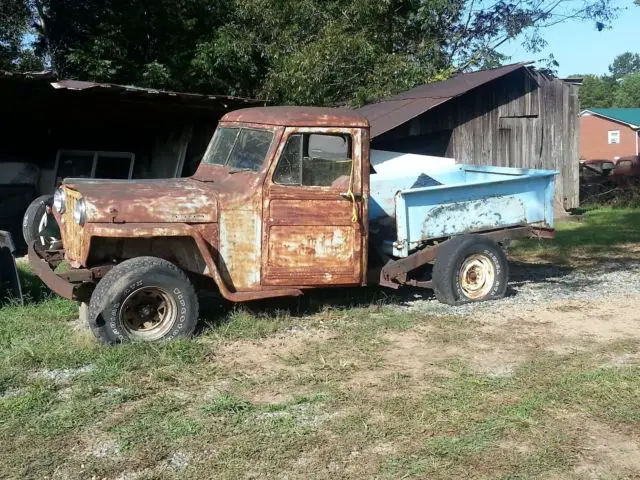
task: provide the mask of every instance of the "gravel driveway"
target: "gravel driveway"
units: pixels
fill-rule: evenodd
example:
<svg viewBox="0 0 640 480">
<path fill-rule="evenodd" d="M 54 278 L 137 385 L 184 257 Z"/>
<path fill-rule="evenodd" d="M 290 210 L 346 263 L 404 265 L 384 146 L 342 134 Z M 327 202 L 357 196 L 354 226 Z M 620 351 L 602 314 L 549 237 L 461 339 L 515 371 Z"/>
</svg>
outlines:
<svg viewBox="0 0 640 480">
<path fill-rule="evenodd" d="M 469 315 L 480 316 L 487 313 L 494 315 L 502 311 L 517 310 L 527 306 L 539 306 L 550 303 L 567 302 L 592 302 L 602 298 L 615 297 L 640 294 L 640 262 L 622 262 L 610 261 L 600 265 L 596 268 L 580 269 L 559 266 L 510 263 L 511 273 L 507 297 L 501 300 L 453 307 L 439 303 L 435 298 L 418 298 L 407 302 L 407 308 L 437 315 Z"/>
</svg>

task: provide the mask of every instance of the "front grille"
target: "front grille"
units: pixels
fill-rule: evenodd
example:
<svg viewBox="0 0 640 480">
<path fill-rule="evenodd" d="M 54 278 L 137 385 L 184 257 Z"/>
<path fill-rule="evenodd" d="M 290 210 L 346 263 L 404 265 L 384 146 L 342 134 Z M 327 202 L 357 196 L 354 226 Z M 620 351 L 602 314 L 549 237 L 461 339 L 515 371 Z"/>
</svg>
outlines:
<svg viewBox="0 0 640 480">
<path fill-rule="evenodd" d="M 66 206 L 65 212 L 62 216 L 63 224 L 61 229 L 63 237 L 62 239 L 67 259 L 73 261 L 79 261 L 82 251 L 83 229 L 77 224 L 73 218 L 73 212 L 76 202 L 83 196 L 77 191 L 65 188 Z"/>
</svg>

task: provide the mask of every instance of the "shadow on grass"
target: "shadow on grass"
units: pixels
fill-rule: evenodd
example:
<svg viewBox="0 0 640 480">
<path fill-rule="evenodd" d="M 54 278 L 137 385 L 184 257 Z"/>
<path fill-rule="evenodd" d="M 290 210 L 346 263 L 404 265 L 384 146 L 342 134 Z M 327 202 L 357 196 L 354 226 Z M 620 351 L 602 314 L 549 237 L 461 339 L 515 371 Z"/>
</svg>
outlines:
<svg viewBox="0 0 640 480">
<path fill-rule="evenodd" d="M 282 313 L 294 318 L 307 317 L 328 310 L 342 310 L 362 308 L 380 308 L 386 305 L 407 306 L 412 302 L 419 300 L 435 300 L 434 290 L 406 287 L 394 290 L 377 286 L 369 287 L 307 289 L 302 297 L 268 299 L 242 304 L 241 308 L 256 317 L 275 317 Z M 510 262 L 510 285 L 505 296 L 514 296 L 518 294 L 513 287 L 528 283 L 555 283 L 574 272 L 573 268 L 565 266 L 542 265 L 519 262 Z M 210 297 L 201 302 L 201 312 L 207 325 L 205 329 L 218 326 L 230 321 L 230 314 L 236 306 L 217 297 Z"/>
<path fill-rule="evenodd" d="M 518 287 L 528 283 L 557 283 L 558 280 L 571 274 L 575 269 L 567 266 L 557 265 L 539 264 L 514 261 L 509 261 L 510 268 L 509 283 L 506 295 L 508 297 L 513 297 L 518 295 L 517 290 L 513 287 Z"/>
<path fill-rule="evenodd" d="M 25 264 L 18 264 L 18 272 L 20 279 L 25 305 L 30 304 L 38 303 L 55 295 L 40 279 L 37 275 L 35 275 Z"/>
<path fill-rule="evenodd" d="M 242 308 L 252 315 L 262 317 L 277 316 L 280 312 L 295 318 L 306 317 L 319 313 L 328 309 L 341 310 L 376 307 L 380 308 L 385 305 L 407 306 L 410 301 L 434 299 L 434 295 L 431 289 L 404 288 L 394 290 L 376 286 L 365 287 L 327 288 L 306 290 L 301 297 L 287 297 L 259 300 L 241 304 Z M 229 320 L 229 315 L 237 306 L 216 296 L 206 296 L 201 299 L 201 314 L 209 326 L 217 326 Z"/>
</svg>

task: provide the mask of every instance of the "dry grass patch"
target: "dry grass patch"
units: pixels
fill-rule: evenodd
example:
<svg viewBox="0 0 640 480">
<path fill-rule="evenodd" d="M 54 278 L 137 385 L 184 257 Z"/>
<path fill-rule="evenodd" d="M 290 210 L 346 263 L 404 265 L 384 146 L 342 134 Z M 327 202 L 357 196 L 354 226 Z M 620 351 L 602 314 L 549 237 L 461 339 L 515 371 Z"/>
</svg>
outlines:
<svg viewBox="0 0 640 480">
<path fill-rule="evenodd" d="M 558 417 L 557 421 L 573 433 L 576 439 L 575 451 L 571 461 L 572 469 L 571 473 L 574 478 L 591 479 L 635 478 L 640 476 L 640 436 L 638 432 L 624 433 L 618 429 L 602 423 L 587 416 L 567 412 Z"/>
<path fill-rule="evenodd" d="M 524 304 L 509 308 L 502 308 L 494 314 L 488 312 L 475 320 L 480 326 L 479 330 L 483 333 L 495 336 L 508 336 L 516 348 L 527 347 L 562 354 L 580 351 L 591 348 L 592 344 L 605 343 L 628 339 L 640 339 L 640 299 L 637 295 L 617 296 L 603 295 L 599 300 L 586 302 L 554 302 L 543 304 Z M 502 343 L 506 343 L 506 337 Z"/>
</svg>

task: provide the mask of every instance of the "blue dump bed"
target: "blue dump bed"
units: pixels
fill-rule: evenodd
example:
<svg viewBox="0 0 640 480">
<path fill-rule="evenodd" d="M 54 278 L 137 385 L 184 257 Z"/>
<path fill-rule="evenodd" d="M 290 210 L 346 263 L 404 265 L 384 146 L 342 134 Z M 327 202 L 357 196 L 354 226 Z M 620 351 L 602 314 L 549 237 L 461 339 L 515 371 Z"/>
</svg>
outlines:
<svg viewBox="0 0 640 480">
<path fill-rule="evenodd" d="M 372 238 L 382 239 L 384 251 L 395 257 L 406 257 L 426 241 L 446 238 L 458 234 L 492 230 L 517 226 L 532 225 L 553 229 L 553 211 L 555 171 L 467 165 L 450 165 L 432 169 L 423 173 L 403 176 L 397 173 L 371 174 L 370 208 L 369 216 L 372 232 L 380 232 Z"/>
</svg>

